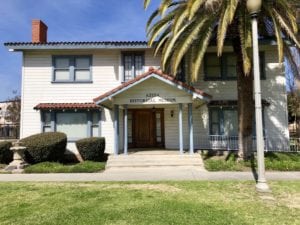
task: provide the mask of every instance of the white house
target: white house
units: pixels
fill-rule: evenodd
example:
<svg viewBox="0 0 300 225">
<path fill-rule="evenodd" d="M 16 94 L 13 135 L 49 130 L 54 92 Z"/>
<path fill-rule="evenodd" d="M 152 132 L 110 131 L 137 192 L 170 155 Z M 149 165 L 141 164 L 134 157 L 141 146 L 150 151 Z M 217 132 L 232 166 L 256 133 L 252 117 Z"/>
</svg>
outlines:
<svg viewBox="0 0 300 225">
<path fill-rule="evenodd" d="M 153 57 L 153 49 L 149 48 L 144 41 L 104 42 L 47 42 L 47 27 L 42 21 L 34 20 L 32 24 L 32 42 L 18 42 L 4 43 L 10 51 L 19 51 L 23 52 L 22 82 L 21 138 L 40 132 L 55 131 L 65 132 L 68 137 L 68 149 L 73 152 L 77 152 L 74 141 L 78 139 L 93 136 L 102 136 L 106 138 L 106 153 L 125 153 L 132 148 L 159 148 L 185 150 L 192 152 L 198 149 L 237 149 L 237 88 L 235 66 L 236 60 L 231 47 L 225 47 L 225 52 L 221 59 L 217 58 L 214 46 L 209 47 L 201 73 L 197 82 L 191 83 L 187 80 L 183 70 L 178 79 L 162 73 L 159 69 L 161 59 Z M 263 113 L 266 150 L 287 150 L 289 136 L 288 129 L 287 102 L 285 87 L 285 77 L 283 65 L 278 63 L 276 47 L 274 41 L 261 42 L 262 80 L 262 96 L 264 103 Z"/>
</svg>

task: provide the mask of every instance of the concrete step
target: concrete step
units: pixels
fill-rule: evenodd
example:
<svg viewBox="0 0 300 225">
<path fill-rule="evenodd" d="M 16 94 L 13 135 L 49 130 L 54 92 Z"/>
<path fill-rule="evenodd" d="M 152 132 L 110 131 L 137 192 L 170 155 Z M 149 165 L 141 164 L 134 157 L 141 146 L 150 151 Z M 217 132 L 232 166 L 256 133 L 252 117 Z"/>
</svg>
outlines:
<svg viewBox="0 0 300 225">
<path fill-rule="evenodd" d="M 203 167 L 203 162 L 201 156 L 198 154 L 191 155 L 187 154 L 179 155 L 162 154 L 154 155 L 150 154 L 138 155 L 137 154 L 125 155 L 109 156 L 106 166 L 106 168 L 114 168 L 127 167 L 125 168 L 134 167 L 181 167 L 192 166 Z"/>
</svg>

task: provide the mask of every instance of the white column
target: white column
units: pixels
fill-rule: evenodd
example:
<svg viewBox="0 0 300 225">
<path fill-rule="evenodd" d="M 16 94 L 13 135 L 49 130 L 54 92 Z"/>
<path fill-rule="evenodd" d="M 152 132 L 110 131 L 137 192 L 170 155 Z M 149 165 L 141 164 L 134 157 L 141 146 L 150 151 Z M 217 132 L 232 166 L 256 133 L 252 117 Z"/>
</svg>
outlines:
<svg viewBox="0 0 300 225">
<path fill-rule="evenodd" d="M 179 146 L 180 154 L 183 154 L 183 128 L 182 123 L 183 125 L 182 118 L 182 103 L 179 103 L 179 112 L 178 116 L 179 122 Z"/>
<path fill-rule="evenodd" d="M 119 105 L 114 105 L 114 154 L 117 155 L 118 155 L 119 151 Z"/>
<path fill-rule="evenodd" d="M 192 107 L 192 103 L 188 103 L 188 116 L 189 132 L 189 140 L 190 138 L 189 143 L 190 143 L 189 148 L 189 153 L 192 154 L 194 153 L 194 148 L 193 133 L 193 120 Z"/>
<path fill-rule="evenodd" d="M 127 155 L 128 153 L 128 109 L 127 105 L 124 105 L 124 154 Z"/>
<path fill-rule="evenodd" d="M 253 60 L 254 80 L 254 84 L 255 106 L 256 129 L 256 147 L 257 151 L 258 169 L 258 175 L 257 186 L 256 184 L 257 189 L 261 191 L 265 191 L 270 190 L 266 182 L 265 174 L 264 155 L 264 143 L 263 136 L 262 115 L 261 92 L 260 76 L 259 59 L 258 38 L 257 21 L 257 15 L 256 13 L 252 15 L 252 30 L 253 52 Z"/>
</svg>

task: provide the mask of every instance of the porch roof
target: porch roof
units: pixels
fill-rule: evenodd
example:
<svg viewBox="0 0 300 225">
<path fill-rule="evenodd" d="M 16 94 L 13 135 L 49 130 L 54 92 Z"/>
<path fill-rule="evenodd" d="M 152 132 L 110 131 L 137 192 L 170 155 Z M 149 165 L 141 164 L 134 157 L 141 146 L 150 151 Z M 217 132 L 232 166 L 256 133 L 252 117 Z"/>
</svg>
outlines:
<svg viewBox="0 0 300 225">
<path fill-rule="evenodd" d="M 33 108 L 36 110 L 55 110 L 72 109 L 100 109 L 100 107 L 94 103 L 92 102 L 88 102 L 90 103 L 40 103 Z"/>
<path fill-rule="evenodd" d="M 161 81 L 162 82 L 174 87 L 180 90 L 184 91 L 189 94 L 192 95 L 193 99 L 197 98 L 208 102 L 212 99 L 212 96 L 208 94 L 201 90 L 187 84 L 178 80 L 173 76 L 165 74 L 160 70 L 151 67 L 148 72 L 145 73 L 136 77 L 136 78 L 130 80 L 103 94 L 93 99 L 93 100 L 96 104 L 100 104 L 100 105 L 106 101 L 111 101 L 112 97 L 113 97 L 120 94 L 125 91 L 139 84 L 144 81 L 148 80 L 150 78 L 155 78 Z"/>
</svg>

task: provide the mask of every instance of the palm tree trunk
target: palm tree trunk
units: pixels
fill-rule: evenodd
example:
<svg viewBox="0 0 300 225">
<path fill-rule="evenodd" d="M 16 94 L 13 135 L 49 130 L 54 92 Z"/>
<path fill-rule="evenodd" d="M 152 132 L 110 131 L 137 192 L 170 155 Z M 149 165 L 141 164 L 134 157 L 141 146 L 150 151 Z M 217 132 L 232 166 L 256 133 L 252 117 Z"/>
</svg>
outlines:
<svg viewBox="0 0 300 225">
<path fill-rule="evenodd" d="M 237 65 L 236 69 L 237 73 L 237 81 L 238 103 L 238 144 L 239 148 L 238 153 L 238 159 L 248 159 L 253 155 L 252 146 L 252 135 L 254 112 L 253 89 L 253 72 L 246 76 L 243 70 L 243 57 L 239 38 L 234 38 L 232 43 L 234 51 L 237 57 Z"/>
</svg>

